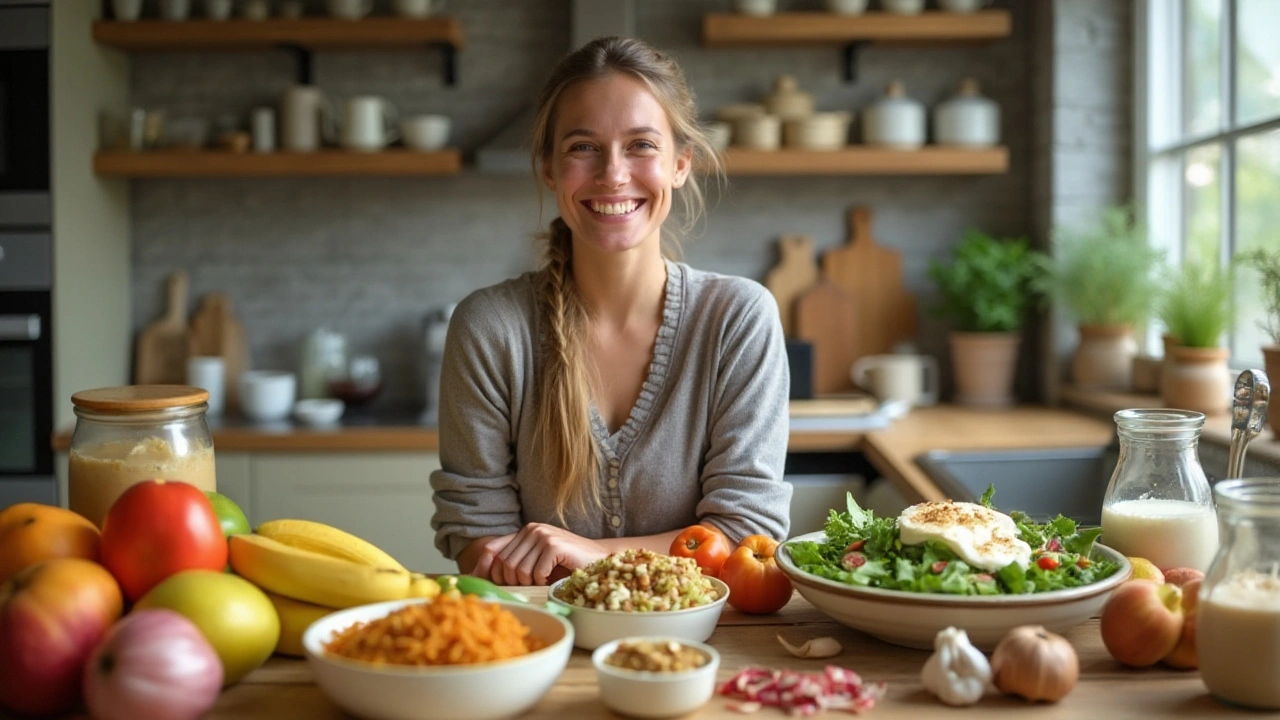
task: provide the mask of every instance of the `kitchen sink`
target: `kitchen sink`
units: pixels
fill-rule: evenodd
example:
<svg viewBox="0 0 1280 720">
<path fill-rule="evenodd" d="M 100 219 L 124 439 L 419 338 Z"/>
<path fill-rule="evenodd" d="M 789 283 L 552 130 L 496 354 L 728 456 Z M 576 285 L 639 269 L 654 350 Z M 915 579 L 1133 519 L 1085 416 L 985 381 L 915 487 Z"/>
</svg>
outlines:
<svg viewBox="0 0 1280 720">
<path fill-rule="evenodd" d="M 1040 521 L 1062 514 L 1084 525 L 1099 525 L 1105 491 L 1118 457 L 1117 448 L 1111 446 L 1089 447 L 1012 450 L 956 451 L 936 450 L 917 456 L 916 462 L 949 498 L 960 501 L 977 501 L 990 485 L 995 487 L 994 506 L 1004 512 L 1019 510 Z"/>
</svg>

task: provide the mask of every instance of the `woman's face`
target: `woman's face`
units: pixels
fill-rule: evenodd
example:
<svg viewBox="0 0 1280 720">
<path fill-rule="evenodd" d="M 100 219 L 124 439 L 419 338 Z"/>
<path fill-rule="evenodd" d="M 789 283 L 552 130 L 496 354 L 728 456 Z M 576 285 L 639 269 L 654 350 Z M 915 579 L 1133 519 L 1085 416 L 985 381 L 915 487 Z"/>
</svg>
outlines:
<svg viewBox="0 0 1280 720">
<path fill-rule="evenodd" d="M 556 194 L 559 211 L 574 235 L 575 247 L 587 246 L 608 252 L 620 252 L 642 247 L 659 247 L 661 225 L 670 213 L 673 190 L 682 186 L 691 168 L 690 150 L 678 150 L 666 111 L 641 81 L 617 72 L 603 78 L 579 82 L 566 89 L 559 98 L 552 135 L 553 148 L 543 167 L 545 184 Z"/>
</svg>

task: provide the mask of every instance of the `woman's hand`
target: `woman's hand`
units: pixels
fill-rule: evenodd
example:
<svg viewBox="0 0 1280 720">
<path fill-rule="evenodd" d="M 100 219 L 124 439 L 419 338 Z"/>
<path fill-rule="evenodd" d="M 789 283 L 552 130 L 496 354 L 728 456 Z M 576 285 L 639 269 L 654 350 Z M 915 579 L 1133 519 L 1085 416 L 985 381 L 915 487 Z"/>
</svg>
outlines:
<svg viewBox="0 0 1280 720">
<path fill-rule="evenodd" d="M 528 523 L 516 534 L 493 538 L 485 547 L 473 571 L 475 575 L 487 576 L 495 583 L 509 585 L 546 585 L 563 574 L 557 567 L 569 571 L 584 566 L 607 555 L 609 551 L 602 543 L 584 538 L 561 528 L 541 523 Z"/>
</svg>

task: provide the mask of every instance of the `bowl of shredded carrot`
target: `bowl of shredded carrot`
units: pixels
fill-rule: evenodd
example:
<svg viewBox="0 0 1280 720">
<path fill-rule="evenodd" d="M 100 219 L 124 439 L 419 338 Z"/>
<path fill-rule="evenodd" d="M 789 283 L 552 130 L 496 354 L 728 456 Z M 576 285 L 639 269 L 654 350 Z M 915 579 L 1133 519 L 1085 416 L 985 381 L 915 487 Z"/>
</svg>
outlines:
<svg viewBox="0 0 1280 720">
<path fill-rule="evenodd" d="M 574 629 L 565 619 L 542 608 L 518 602 L 484 600 L 472 595 L 445 594 L 433 599 L 413 599 L 372 604 L 335 612 L 312 624 L 303 635 L 303 645 L 316 683 L 327 697 L 348 713 L 372 720 L 492 720 L 516 716 L 533 707 L 554 684 L 565 667 L 573 647 Z"/>
</svg>

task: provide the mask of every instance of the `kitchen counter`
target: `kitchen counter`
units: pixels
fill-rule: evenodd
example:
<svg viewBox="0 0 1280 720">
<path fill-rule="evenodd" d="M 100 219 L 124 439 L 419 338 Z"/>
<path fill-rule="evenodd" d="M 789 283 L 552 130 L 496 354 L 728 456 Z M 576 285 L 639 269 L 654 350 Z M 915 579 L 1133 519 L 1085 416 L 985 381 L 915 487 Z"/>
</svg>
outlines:
<svg viewBox="0 0 1280 720">
<path fill-rule="evenodd" d="M 920 671 L 930 653 L 892 646 L 833 622 L 797 594 L 777 615 L 748 616 L 727 607 L 709 641 L 723 657 L 717 680 L 721 683 L 748 665 L 816 672 L 829 663 L 857 671 L 866 682 L 886 682 L 887 693 L 867 717 L 880 718 L 955 718 L 959 712 L 990 717 L 1080 718 L 1249 716 L 1270 718 L 1276 715 L 1241 710 L 1221 704 L 1209 695 L 1198 674 L 1158 667 L 1141 670 L 1129 669 L 1112 660 L 1102 645 L 1096 618 L 1065 633 L 1080 658 L 1080 678 L 1074 690 L 1059 703 L 1034 705 L 991 691 L 971 710 L 947 707 L 921 688 Z M 320 692 L 304 660 L 274 658 L 233 687 L 222 693 L 208 720 L 236 720 L 306 718 L 339 720 L 348 717 Z M 556 684 L 522 720 L 545 718 L 606 719 L 618 717 L 603 706 L 589 652 L 576 648 Z M 793 642 L 821 636 L 836 637 L 844 647 L 842 654 L 826 660 L 804 660 L 787 655 L 775 637 L 781 634 Z M 693 718 L 739 720 L 744 716 L 727 708 L 728 699 L 716 694 Z M 545 603 L 545 588 L 520 588 L 535 604 Z M 754 716 L 764 720 L 787 717 L 777 708 L 765 708 Z M 843 713 L 831 712 L 819 717 L 846 717 Z"/>
</svg>

